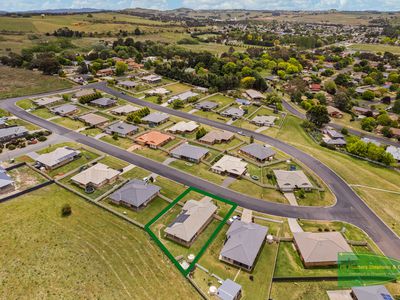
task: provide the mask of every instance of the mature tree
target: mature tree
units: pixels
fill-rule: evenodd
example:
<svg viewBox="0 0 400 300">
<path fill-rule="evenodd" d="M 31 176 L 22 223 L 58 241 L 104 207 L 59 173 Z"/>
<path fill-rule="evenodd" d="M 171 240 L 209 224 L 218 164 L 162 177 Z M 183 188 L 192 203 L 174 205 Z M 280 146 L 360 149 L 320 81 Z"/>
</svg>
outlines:
<svg viewBox="0 0 400 300">
<path fill-rule="evenodd" d="M 324 86 L 326 91 L 330 94 L 334 95 L 336 92 L 337 87 L 335 82 L 330 80 L 328 81 L 326 81 Z"/>
<path fill-rule="evenodd" d="M 56 56 L 52 53 L 44 53 L 37 55 L 37 57 L 33 64 L 35 66 L 45 74 L 48 75 L 56 74 L 61 70 L 61 66 Z"/>
<path fill-rule="evenodd" d="M 119 62 L 116 62 L 115 67 L 115 72 L 117 76 L 121 76 L 122 75 L 128 70 L 128 65 L 125 63 L 121 61 L 117 61 Z"/>
<path fill-rule="evenodd" d="M 328 112 L 326 106 L 319 105 L 315 105 L 308 110 L 306 115 L 308 120 L 316 125 L 316 127 L 320 128 L 325 124 L 329 123 L 330 120 Z"/>
<path fill-rule="evenodd" d="M 377 124 L 376 120 L 372 117 L 367 117 L 361 120 L 361 125 L 362 129 L 370 132 L 376 128 Z"/>
<path fill-rule="evenodd" d="M 373 91 L 367 90 L 368 91 L 364 91 L 362 95 L 362 99 L 370 101 L 374 99 L 375 97 L 375 93 Z"/>
<path fill-rule="evenodd" d="M 349 96 L 345 93 L 344 92 L 340 92 L 336 94 L 335 94 L 333 99 L 335 106 L 339 109 L 343 111 L 348 111 L 351 107 L 351 100 Z"/>
<path fill-rule="evenodd" d="M 400 99 L 398 99 L 394 102 L 393 106 L 392 110 L 394 110 L 392 111 L 398 114 L 400 114 Z"/>
</svg>

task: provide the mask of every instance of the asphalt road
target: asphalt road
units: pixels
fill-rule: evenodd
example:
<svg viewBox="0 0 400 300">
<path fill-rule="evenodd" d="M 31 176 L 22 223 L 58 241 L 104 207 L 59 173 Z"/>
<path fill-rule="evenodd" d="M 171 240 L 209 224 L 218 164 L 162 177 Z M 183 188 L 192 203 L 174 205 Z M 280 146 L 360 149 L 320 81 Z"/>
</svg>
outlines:
<svg viewBox="0 0 400 300">
<path fill-rule="evenodd" d="M 111 155 L 186 185 L 200 188 L 214 194 L 231 200 L 243 207 L 278 216 L 322 220 L 335 220 L 349 222 L 363 229 L 377 244 L 386 255 L 400 260 L 400 239 L 358 196 L 339 176 L 315 158 L 291 146 L 273 138 L 247 130 L 164 107 L 125 95 L 101 84 L 92 86 L 136 104 L 145 106 L 177 116 L 233 132 L 241 131 L 247 135 L 252 135 L 257 139 L 273 146 L 285 152 L 305 164 L 319 176 L 329 187 L 337 198 L 337 202 L 334 206 L 325 208 L 319 207 L 298 207 L 259 200 L 230 190 L 173 168 L 132 153 L 95 139 L 80 134 L 30 114 L 14 105 L 19 98 L 0 101 L 0 106 L 21 118 L 73 140 Z"/>
<path fill-rule="evenodd" d="M 373 135 L 367 132 L 364 132 L 360 131 L 350 128 L 346 127 L 351 135 L 353 135 L 361 137 L 367 137 L 386 145 L 392 145 L 398 147 L 400 147 L 400 142 L 397 142 L 384 137 L 378 136 Z M 306 118 L 305 114 L 296 109 L 296 108 L 289 103 L 283 99 L 282 103 L 286 110 L 297 117 L 305 120 Z M 339 131 L 345 126 L 332 122 L 328 125 Z"/>
</svg>

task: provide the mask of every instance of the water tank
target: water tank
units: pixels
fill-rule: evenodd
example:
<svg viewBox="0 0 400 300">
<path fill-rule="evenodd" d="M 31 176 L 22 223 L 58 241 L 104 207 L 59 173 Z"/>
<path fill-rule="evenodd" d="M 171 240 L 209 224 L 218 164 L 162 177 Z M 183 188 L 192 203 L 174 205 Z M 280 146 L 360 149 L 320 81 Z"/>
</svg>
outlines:
<svg viewBox="0 0 400 300">
<path fill-rule="evenodd" d="M 217 287 L 213 286 L 210 286 L 209 289 L 209 294 L 212 295 L 216 295 L 218 290 Z"/>
<path fill-rule="evenodd" d="M 189 263 L 193 262 L 194 258 L 195 260 L 195 255 L 193 254 L 189 254 L 188 257 L 188 261 Z"/>
<path fill-rule="evenodd" d="M 272 235 L 267 235 L 267 243 L 272 244 L 274 241 L 274 239 Z"/>
</svg>

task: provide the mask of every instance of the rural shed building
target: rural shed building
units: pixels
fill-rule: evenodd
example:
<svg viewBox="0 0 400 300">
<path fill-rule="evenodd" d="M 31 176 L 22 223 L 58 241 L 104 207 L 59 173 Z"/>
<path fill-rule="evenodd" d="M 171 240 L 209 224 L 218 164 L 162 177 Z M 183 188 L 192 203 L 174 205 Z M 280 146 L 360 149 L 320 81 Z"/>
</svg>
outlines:
<svg viewBox="0 0 400 300">
<path fill-rule="evenodd" d="M 295 171 L 279 170 L 273 170 L 274 174 L 276 178 L 279 189 L 283 192 L 291 192 L 297 189 L 311 190 L 313 187 L 310 181 L 303 171 L 299 170 Z"/>
<path fill-rule="evenodd" d="M 170 141 L 176 138 L 175 137 L 167 134 L 166 134 L 156 131 L 151 131 L 143 134 L 136 138 L 135 140 L 138 144 L 145 145 L 149 146 L 151 148 L 156 149 L 166 144 Z"/>
<path fill-rule="evenodd" d="M 125 137 L 131 135 L 132 135 L 137 132 L 138 132 L 139 128 L 137 126 L 133 125 L 120 121 L 121 122 L 114 123 L 110 125 L 105 129 L 106 133 L 111 134 L 117 134 L 118 136 Z"/>
<path fill-rule="evenodd" d="M 120 171 L 115 170 L 101 163 L 98 163 L 72 177 L 71 180 L 78 185 L 84 188 L 91 186 L 95 188 L 99 188 L 106 184 L 113 183 L 119 177 Z"/>
<path fill-rule="evenodd" d="M 218 294 L 217 292 L 218 297 L 222 300 L 236 300 L 240 299 L 241 295 L 242 287 L 237 283 L 229 279 L 226 279 L 218 289 Z"/>
<path fill-rule="evenodd" d="M 145 206 L 159 194 L 161 188 L 155 185 L 149 184 L 144 181 L 135 179 L 131 180 L 118 190 L 110 195 L 110 199 L 115 203 L 129 207 L 136 210 L 141 208 Z"/>
<path fill-rule="evenodd" d="M 51 170 L 55 169 L 72 161 L 79 156 L 81 152 L 77 150 L 67 147 L 60 147 L 49 153 L 47 153 L 43 154 L 38 157 L 37 157 L 36 161 L 45 167 L 46 169 Z"/>
<path fill-rule="evenodd" d="M 209 150 L 205 148 L 192 145 L 186 143 L 178 146 L 172 150 L 170 151 L 170 155 L 173 157 L 190 161 L 191 162 L 199 163 L 204 156 L 209 152 Z"/>
<path fill-rule="evenodd" d="M 66 104 L 59 106 L 50 108 L 50 111 L 55 114 L 58 115 L 62 116 L 66 116 L 74 114 L 79 111 L 78 107 L 76 105 L 70 104 Z"/>
<path fill-rule="evenodd" d="M 235 219 L 226 233 L 226 240 L 220 254 L 220 260 L 244 269 L 250 271 L 253 269 L 255 261 L 264 243 L 268 231 L 268 227 L 263 226 L 253 223 L 246 223 Z"/>
<path fill-rule="evenodd" d="M 320 232 L 316 233 L 308 232 L 294 232 L 293 235 L 295 245 L 299 253 L 305 267 L 337 265 L 338 259 L 338 254 L 342 252 L 353 252 L 345 239 L 340 232 Z"/>
<path fill-rule="evenodd" d="M 225 155 L 215 163 L 211 168 L 212 171 L 219 174 L 228 174 L 232 176 L 237 177 L 242 175 L 246 172 L 247 168 L 247 163 L 245 162 L 240 158 L 228 155 Z"/>
<path fill-rule="evenodd" d="M 275 152 L 271 147 L 267 147 L 263 145 L 257 143 L 254 143 L 244 146 L 239 149 L 239 153 L 241 153 L 259 162 L 264 162 L 268 160 L 272 160 L 276 154 L 276 150 Z"/>
<path fill-rule="evenodd" d="M 184 246 L 189 247 L 195 240 L 198 236 L 208 225 L 212 221 L 214 213 L 217 211 L 217 206 L 211 201 L 202 201 L 188 200 L 184 205 L 181 212 L 177 217 L 165 230 L 166 237 Z"/>
</svg>

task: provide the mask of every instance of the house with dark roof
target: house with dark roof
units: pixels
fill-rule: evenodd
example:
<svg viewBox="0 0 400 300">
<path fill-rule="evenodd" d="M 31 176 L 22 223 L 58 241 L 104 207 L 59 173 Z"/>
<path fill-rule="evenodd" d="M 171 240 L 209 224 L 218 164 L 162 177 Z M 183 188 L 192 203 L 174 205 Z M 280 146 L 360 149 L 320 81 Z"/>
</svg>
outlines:
<svg viewBox="0 0 400 300">
<path fill-rule="evenodd" d="M 138 83 L 135 82 L 130 80 L 123 80 L 125 81 L 120 81 L 119 80 L 118 85 L 126 89 L 134 89 L 137 85 L 138 87 Z"/>
<path fill-rule="evenodd" d="M 79 110 L 77 106 L 72 104 L 66 104 L 59 106 L 50 108 L 50 111 L 55 114 L 57 115 L 64 116 L 69 116 L 74 114 L 78 112 Z"/>
<path fill-rule="evenodd" d="M 209 151 L 209 150 L 205 148 L 192 145 L 186 143 L 178 146 L 172 150 L 170 152 L 170 156 L 175 157 L 173 158 L 183 159 L 191 162 L 198 163 L 200 162 L 202 158 L 206 156 Z"/>
<path fill-rule="evenodd" d="M 28 133 L 28 130 L 23 126 L 14 126 L 10 127 L 2 128 L 0 130 L 0 142 L 4 143 L 12 140 L 25 137 Z"/>
<path fill-rule="evenodd" d="M 121 121 L 121 122 L 114 123 L 105 128 L 105 132 L 112 135 L 115 134 L 116 134 L 119 136 L 124 137 L 132 135 L 139 131 L 139 129 L 137 126 L 126 123 Z"/>
<path fill-rule="evenodd" d="M 142 118 L 142 122 L 146 123 L 147 124 L 151 127 L 154 127 L 162 124 L 168 121 L 169 119 L 169 115 L 165 113 L 155 112 L 154 113 L 150 113 L 150 114 Z"/>
<path fill-rule="evenodd" d="M 135 179 L 131 180 L 122 187 L 110 195 L 110 200 L 116 204 L 125 206 L 132 209 L 137 210 L 142 208 L 148 205 L 153 199 L 159 195 L 161 188 L 155 185 L 149 184 L 144 181 Z"/>
<path fill-rule="evenodd" d="M 222 300 L 236 300 L 240 299 L 242 291 L 242 286 L 237 283 L 229 279 L 226 279 L 218 289 L 217 296 Z"/>
<path fill-rule="evenodd" d="M 15 188 L 14 181 L 7 173 L 7 172 L 4 168 L 0 166 L 0 194 L 4 194 L 12 192 Z"/>
<path fill-rule="evenodd" d="M 259 162 L 263 162 L 272 160 L 276 154 L 276 150 L 275 152 L 271 147 L 267 147 L 264 145 L 254 143 L 244 146 L 239 149 L 239 153 L 243 154 Z"/>
<path fill-rule="evenodd" d="M 257 257 L 264 243 L 268 231 L 268 227 L 253 223 L 246 223 L 235 219 L 226 233 L 226 240 L 220 254 L 219 259 L 223 261 L 248 271 L 252 270 Z"/>
<path fill-rule="evenodd" d="M 216 211 L 217 211 L 217 206 L 210 200 L 203 200 L 198 201 L 192 200 L 188 200 L 184 205 L 180 214 L 176 217 L 172 223 L 168 225 L 164 231 L 167 238 L 172 240 L 186 247 L 190 247 L 203 230 L 210 224 Z"/>
<path fill-rule="evenodd" d="M 90 102 L 91 105 L 94 105 L 103 108 L 110 107 L 116 104 L 117 102 L 117 100 L 105 97 L 104 97 L 93 100 L 93 101 Z"/>
<path fill-rule="evenodd" d="M 244 111 L 242 109 L 234 107 L 229 107 L 231 108 L 228 108 L 221 113 L 222 116 L 228 117 L 235 118 L 235 119 L 240 118 L 244 115 Z"/>
<path fill-rule="evenodd" d="M 196 104 L 195 107 L 197 109 L 204 111 L 210 111 L 218 107 L 218 104 L 216 102 L 208 101 L 203 101 L 201 102 Z"/>
</svg>

